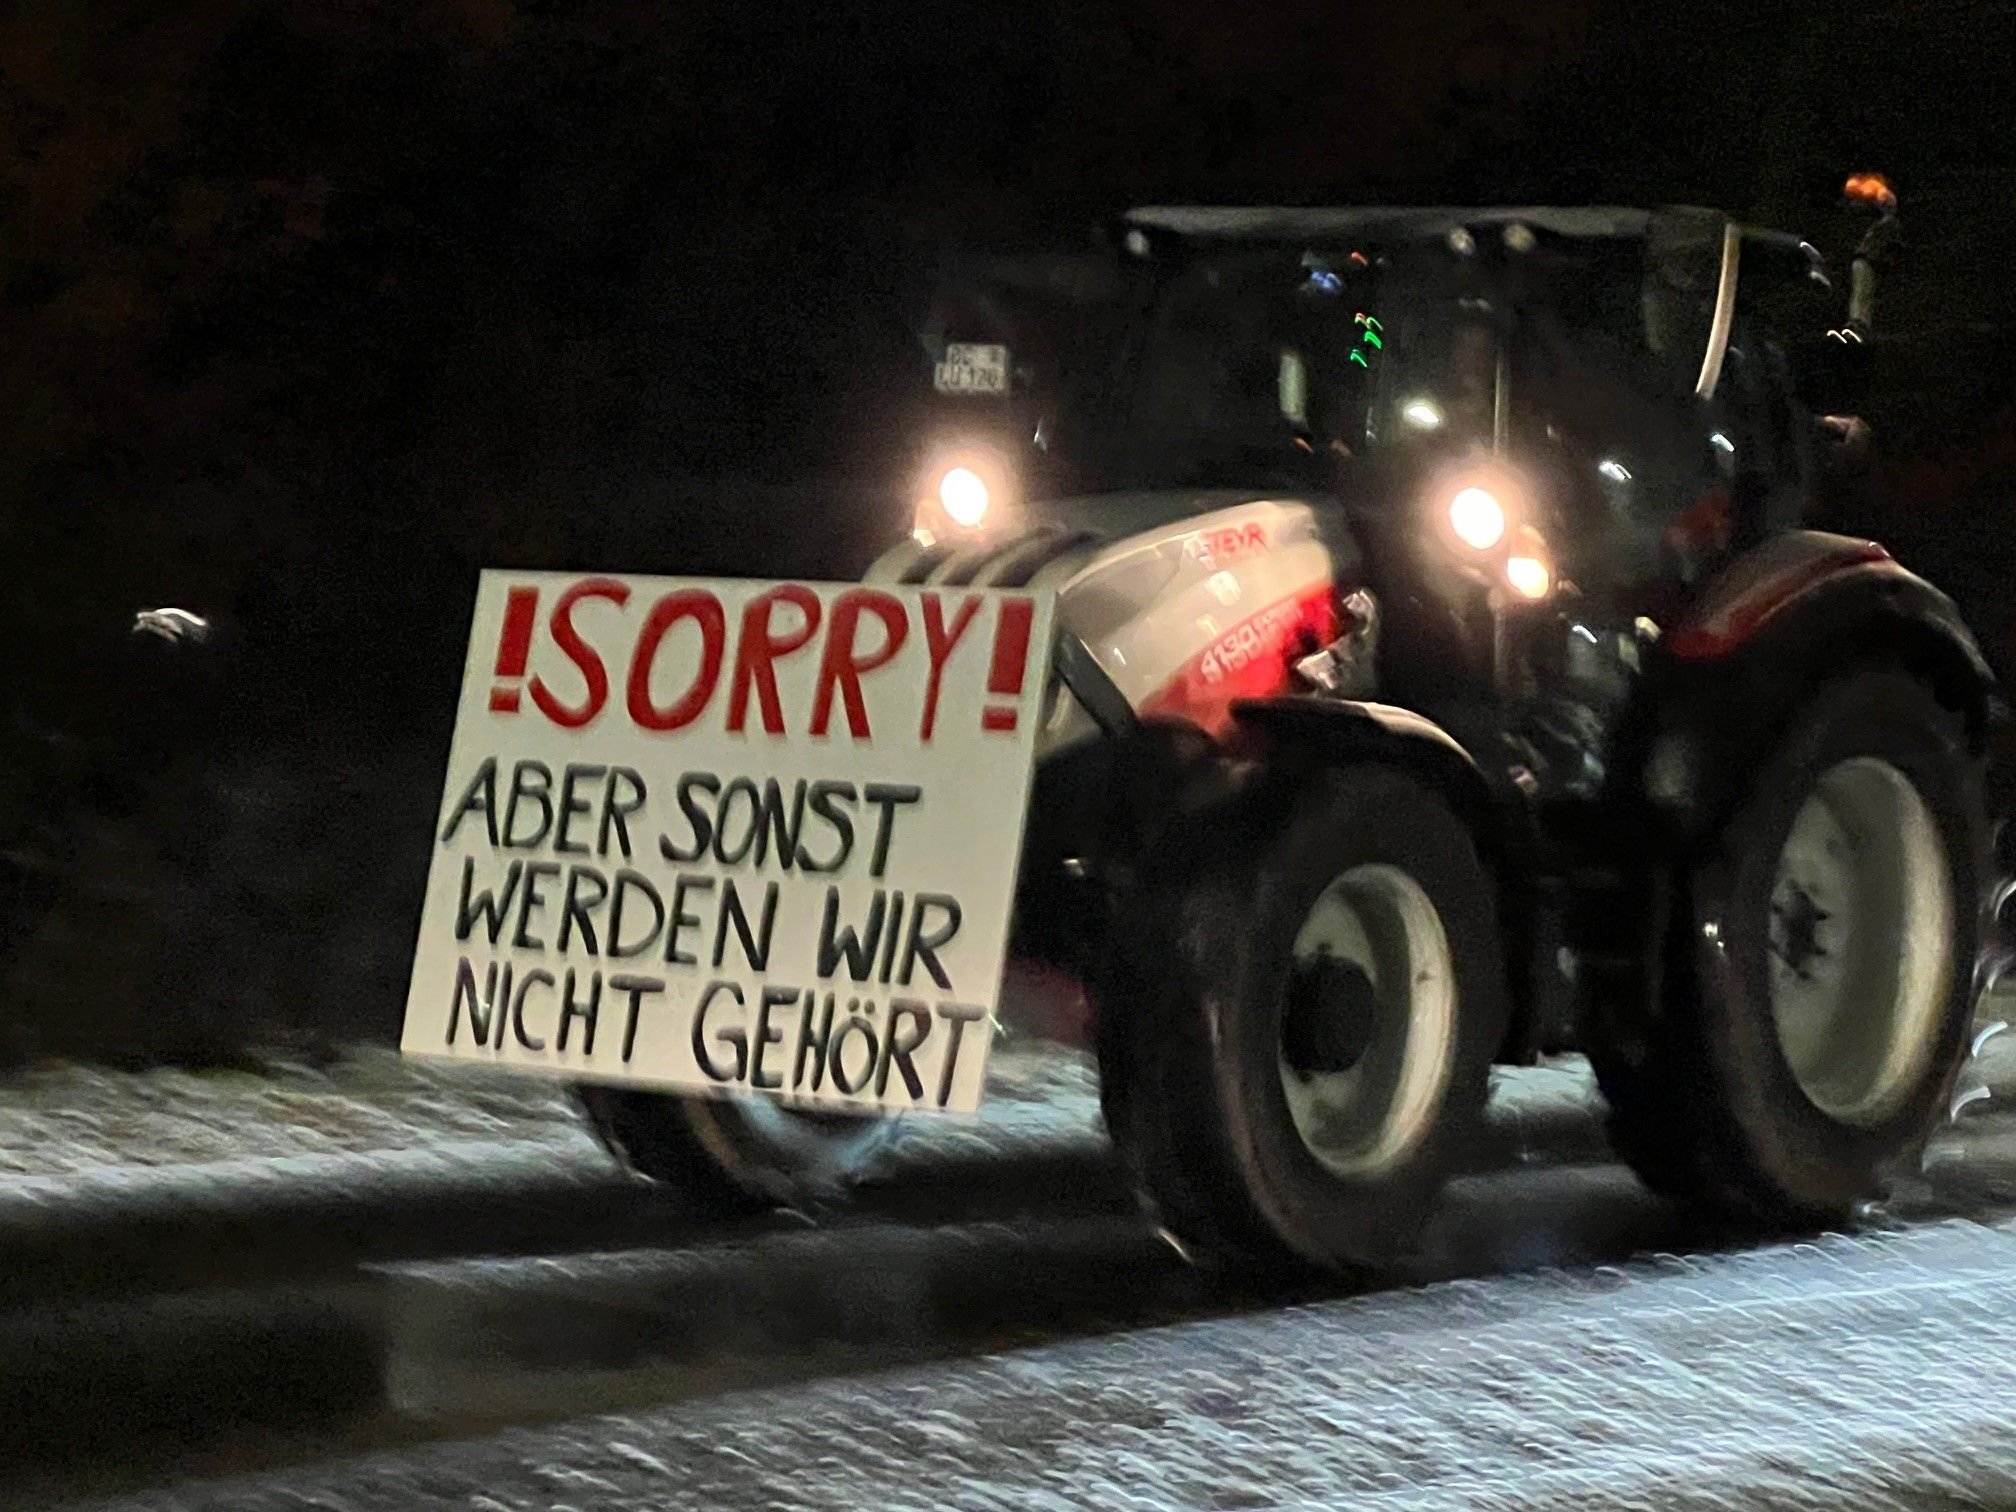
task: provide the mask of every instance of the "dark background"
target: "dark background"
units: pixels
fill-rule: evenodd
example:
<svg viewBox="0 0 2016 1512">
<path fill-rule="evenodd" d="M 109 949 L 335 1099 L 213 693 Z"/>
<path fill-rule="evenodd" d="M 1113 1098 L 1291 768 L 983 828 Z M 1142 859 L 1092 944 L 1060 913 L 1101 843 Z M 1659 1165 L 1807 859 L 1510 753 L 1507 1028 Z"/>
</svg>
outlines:
<svg viewBox="0 0 2016 1512">
<path fill-rule="evenodd" d="M 1838 255 L 1853 239 L 1834 197 L 1847 170 L 1875 166 L 1898 183 L 1909 251 L 1882 291 L 1890 384 L 1870 407 L 1885 449 L 1871 526 L 1959 596 L 1999 655 L 2016 467 L 2008 250 L 2016 233 L 2016 6 L 1967 0 L 1878 7 L 1291 1 L 1253 8 L 1196 0 L 918 0 L 790 5 L 424 0 L 28 0 L 0 8 L 0 621 L 8 646 L 0 838 L 14 867 L 5 1019 L 14 1049 L 208 1053 L 241 1037 L 309 1041 L 394 1032 L 475 572 L 480 564 L 768 574 L 853 572 L 897 517 L 916 364 L 907 303 L 939 237 L 1078 236 L 1095 217 L 1139 200 L 1696 202 L 1799 229 Z M 131 612 L 167 602 L 214 617 L 214 645 L 134 669 Z"/>
</svg>

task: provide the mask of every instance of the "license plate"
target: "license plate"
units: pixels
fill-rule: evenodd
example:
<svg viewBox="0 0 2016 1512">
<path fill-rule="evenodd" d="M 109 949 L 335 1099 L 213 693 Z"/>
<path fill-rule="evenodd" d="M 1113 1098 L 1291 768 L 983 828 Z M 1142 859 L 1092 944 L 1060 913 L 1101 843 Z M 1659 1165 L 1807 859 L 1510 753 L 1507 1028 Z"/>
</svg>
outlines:
<svg viewBox="0 0 2016 1512">
<path fill-rule="evenodd" d="M 486 571 L 481 578 L 402 1032 L 403 1053 L 535 1074 L 712 1095 L 766 1095 L 813 1109 L 960 1113 L 978 1108 L 999 1000 L 1055 597 L 1020 591 Z"/>
<path fill-rule="evenodd" d="M 1007 346 L 953 343 L 947 346 L 944 359 L 936 365 L 934 379 L 936 389 L 939 393 L 969 395 L 1000 395 L 1009 391 L 1009 356 Z"/>
</svg>

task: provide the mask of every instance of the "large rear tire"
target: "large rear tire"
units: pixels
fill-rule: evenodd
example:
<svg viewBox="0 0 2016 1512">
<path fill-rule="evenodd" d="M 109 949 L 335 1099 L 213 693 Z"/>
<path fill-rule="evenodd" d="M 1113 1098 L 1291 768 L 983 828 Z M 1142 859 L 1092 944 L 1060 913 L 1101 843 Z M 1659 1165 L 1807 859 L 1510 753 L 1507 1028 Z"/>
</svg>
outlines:
<svg viewBox="0 0 2016 1512">
<path fill-rule="evenodd" d="M 1183 1249 L 1204 1262 L 1335 1268 L 1389 1266 L 1405 1258 L 1448 1174 L 1480 1128 L 1493 1056 L 1503 1037 L 1507 1014 L 1492 885 L 1464 824 L 1438 795 L 1394 768 L 1366 764 L 1296 776 L 1265 771 L 1165 834 L 1124 908 L 1098 996 L 1102 1094 L 1108 1126 L 1147 1204 Z"/>
<path fill-rule="evenodd" d="M 1592 1044 L 1618 1150 L 1653 1188 L 1752 1220 L 1799 1226 L 1841 1222 L 1881 1195 L 1945 1110 L 1970 1030 L 1987 838 L 1977 772 L 1960 719 L 1914 678 L 1874 669 L 1844 677 L 1818 691 L 1796 715 L 1734 816 L 1685 868 L 1661 1008 L 1640 1042 Z"/>
<path fill-rule="evenodd" d="M 576 1093 L 601 1141 L 625 1167 L 722 1212 L 752 1212 L 775 1208 L 811 1209 L 834 1204 L 872 1173 L 877 1158 L 894 1135 L 894 1119 L 800 1112 L 768 1099 L 710 1099 L 637 1092 L 598 1086 L 581 1086 Z"/>
</svg>

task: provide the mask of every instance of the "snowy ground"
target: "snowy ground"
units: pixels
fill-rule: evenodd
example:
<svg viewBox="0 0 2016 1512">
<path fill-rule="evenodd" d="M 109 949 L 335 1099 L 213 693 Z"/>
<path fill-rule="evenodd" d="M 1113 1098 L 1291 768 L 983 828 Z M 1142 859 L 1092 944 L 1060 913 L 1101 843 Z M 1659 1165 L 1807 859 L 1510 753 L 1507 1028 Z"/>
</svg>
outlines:
<svg viewBox="0 0 2016 1512">
<path fill-rule="evenodd" d="M 364 1049 L 324 1070 L 281 1063 L 259 1071 L 190 1072 L 170 1068 L 133 1075 L 86 1066 L 50 1065 L 17 1075 L 0 1088 L 0 1185 L 36 1178 L 102 1177 L 108 1172 L 175 1171 L 281 1158 L 360 1157 L 465 1146 L 494 1152 L 499 1140 L 551 1149 L 556 1157 L 582 1159 L 590 1142 L 558 1085 L 402 1061 L 391 1049 Z"/>
<path fill-rule="evenodd" d="M 979 1122 L 917 1122 L 890 1154 L 889 1183 L 842 1224 L 721 1228 L 624 1180 L 552 1085 L 404 1064 L 388 1052 L 360 1053 L 327 1070 L 128 1076 L 43 1067 L 0 1091 L 0 1256 L 13 1301 L 0 1311 L 0 1504 L 144 1507 L 512 1512 L 658 1508 L 2011 1506 L 2016 1494 L 2016 1033 L 1989 1040 L 1977 1068 L 1983 1096 L 1935 1144 L 1921 1191 L 1871 1231 L 1801 1244 L 1745 1244 L 1704 1232 L 1603 1160 L 1586 1071 L 1573 1060 L 1504 1078 L 1493 1168 L 1458 1183 L 1437 1225 L 1438 1271 L 1417 1286 L 1282 1296 L 1210 1288 L 1134 1217 L 1105 1159 L 1089 1069 L 1052 1051 L 1008 1050 Z M 154 1291 L 62 1299 L 93 1271 Z"/>
<path fill-rule="evenodd" d="M 2016 1506 L 2016 1232 L 1952 1221 L 1893 1236 L 1469 1282 L 1194 1321 L 861 1376 L 841 1372 L 807 1382 L 181 1490 L 120 1505 L 271 1512 L 459 1507 L 489 1512 L 691 1509 L 1194 1508 L 1924 1508 Z"/>
<path fill-rule="evenodd" d="M 337 1169 L 346 1158 L 383 1166 L 409 1154 L 434 1169 L 460 1158 L 476 1172 L 491 1166 L 505 1147 L 570 1168 L 601 1168 L 607 1164 L 559 1083 L 403 1059 L 390 1049 L 367 1048 L 323 1069 L 278 1062 L 261 1070 L 193 1071 L 163 1069 L 135 1075 L 85 1066 L 48 1065 L 0 1080 L 0 1191 L 76 1181 L 144 1185 L 150 1172 L 177 1183 L 279 1160 Z M 893 1156 L 896 1165 L 971 1154 L 1010 1155 L 1021 1145 L 1100 1139 L 1095 1076 L 1087 1058 L 1049 1046 L 1021 1045 L 994 1054 L 987 1103 L 979 1120 L 922 1119 L 902 1127 Z M 1508 1131 L 1586 1109 L 1594 1098 L 1584 1065 L 1573 1057 L 1542 1067 L 1501 1073 L 1496 1107 Z"/>
</svg>

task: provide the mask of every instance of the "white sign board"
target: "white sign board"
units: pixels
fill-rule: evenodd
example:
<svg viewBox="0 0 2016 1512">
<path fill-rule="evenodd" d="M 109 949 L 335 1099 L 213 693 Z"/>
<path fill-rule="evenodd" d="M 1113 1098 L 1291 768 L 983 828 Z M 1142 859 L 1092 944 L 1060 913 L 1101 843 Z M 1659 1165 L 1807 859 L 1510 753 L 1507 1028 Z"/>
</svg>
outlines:
<svg viewBox="0 0 2016 1512">
<path fill-rule="evenodd" d="M 694 1093 L 771 1095 L 799 1106 L 962 1112 L 978 1107 L 1002 975 L 1050 644 L 1054 598 L 1025 591 L 485 572 L 479 591 L 401 1040 L 404 1054 Z"/>
</svg>

